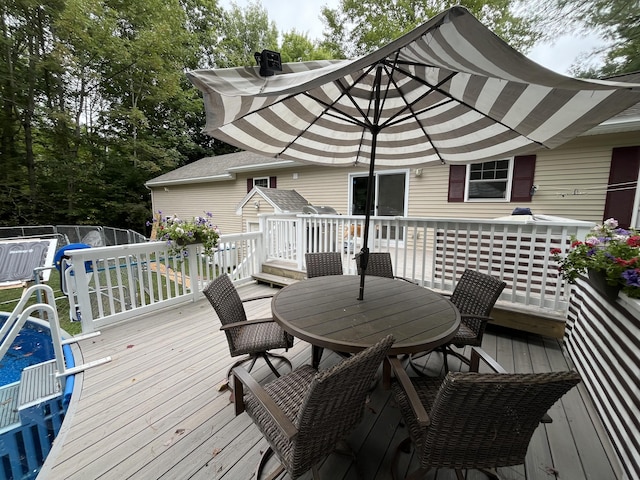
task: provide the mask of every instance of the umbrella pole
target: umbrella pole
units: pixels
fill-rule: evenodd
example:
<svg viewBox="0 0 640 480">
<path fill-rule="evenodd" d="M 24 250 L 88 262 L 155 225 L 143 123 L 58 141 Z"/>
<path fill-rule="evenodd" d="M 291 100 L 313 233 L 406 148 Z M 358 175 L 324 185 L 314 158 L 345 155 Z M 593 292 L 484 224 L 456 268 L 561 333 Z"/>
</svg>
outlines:
<svg viewBox="0 0 640 480">
<path fill-rule="evenodd" d="M 361 270 L 360 279 L 360 284 L 358 300 L 363 300 L 364 294 L 365 277 L 368 264 L 369 252 L 368 242 L 369 234 L 369 226 L 372 208 L 373 208 L 374 173 L 375 153 L 377 138 L 377 129 L 372 130 L 372 150 L 369 173 L 367 185 L 367 195 L 365 209 L 365 220 L 363 240 L 363 246 L 359 254 L 360 256 L 360 266 Z"/>
<path fill-rule="evenodd" d="M 371 214 L 371 210 L 373 206 L 373 197 L 375 158 L 377 143 L 377 137 L 380 129 L 379 125 L 381 102 L 380 90 L 383 65 L 379 63 L 376 68 L 376 74 L 374 86 L 374 118 L 370 128 L 372 136 L 371 152 L 369 173 L 367 187 L 367 196 L 365 210 L 365 221 L 363 241 L 363 247 L 360 252 L 361 258 L 360 257 L 361 274 L 358 300 L 363 300 L 366 271 L 368 265 L 369 253 L 368 243 L 369 233 L 369 226 Z"/>
</svg>

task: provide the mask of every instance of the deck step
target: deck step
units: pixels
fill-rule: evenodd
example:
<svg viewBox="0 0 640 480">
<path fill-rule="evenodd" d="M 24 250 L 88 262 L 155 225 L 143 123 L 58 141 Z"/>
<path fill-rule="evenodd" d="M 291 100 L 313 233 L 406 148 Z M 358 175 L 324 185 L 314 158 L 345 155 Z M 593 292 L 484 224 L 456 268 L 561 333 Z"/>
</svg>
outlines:
<svg viewBox="0 0 640 480">
<path fill-rule="evenodd" d="M 56 360 L 50 360 L 50 361 L 38 364 L 25 368 L 22 373 L 18 403 L 18 408 L 21 409 L 42 401 L 58 396 L 62 394 L 60 382 L 56 377 Z"/>
<path fill-rule="evenodd" d="M 18 405 L 19 387 L 19 382 L 15 382 L 15 383 L 4 386 L 0 389 L 0 433 L 4 431 L 5 428 L 19 423 Z"/>
<path fill-rule="evenodd" d="M 261 272 L 253 275 L 252 276 L 256 281 L 261 283 L 265 283 L 271 286 L 271 287 L 280 286 L 282 287 L 290 285 L 297 282 L 298 280 L 293 278 L 271 274 L 269 273 Z"/>
</svg>

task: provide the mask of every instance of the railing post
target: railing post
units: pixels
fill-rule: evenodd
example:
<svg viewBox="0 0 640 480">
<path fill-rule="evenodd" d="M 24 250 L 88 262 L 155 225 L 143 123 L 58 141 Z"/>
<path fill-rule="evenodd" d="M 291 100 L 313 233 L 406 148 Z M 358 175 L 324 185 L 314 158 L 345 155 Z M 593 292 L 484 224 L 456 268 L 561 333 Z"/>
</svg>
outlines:
<svg viewBox="0 0 640 480">
<path fill-rule="evenodd" d="M 199 246 L 195 244 L 191 244 L 187 245 L 187 253 L 188 251 L 187 260 L 188 266 L 192 300 L 195 302 L 199 299 L 200 287 L 200 281 L 199 254 L 198 250 Z"/>
<path fill-rule="evenodd" d="M 298 270 L 303 270 L 304 264 L 304 254 L 307 250 L 307 246 L 306 244 L 309 239 L 305 240 L 305 232 L 308 232 L 307 225 L 308 227 L 308 221 L 310 217 L 307 215 L 298 214 L 300 215 L 296 215 L 296 248 L 294 253 L 297 267 Z"/>
<path fill-rule="evenodd" d="M 75 285 L 68 285 L 68 291 L 67 295 L 71 307 L 74 297 L 74 290 L 77 300 L 77 308 L 80 313 L 80 317 L 83 333 L 94 332 L 93 315 L 89 290 L 89 285 L 90 279 L 86 268 L 82 250 L 76 251 L 72 250 L 66 252 L 70 259 L 72 265 L 68 275 L 63 270 L 65 278 L 69 279 Z M 91 269 L 94 270 L 97 264 L 91 260 Z M 61 265 L 61 269 L 65 268 L 64 260 Z"/>
</svg>

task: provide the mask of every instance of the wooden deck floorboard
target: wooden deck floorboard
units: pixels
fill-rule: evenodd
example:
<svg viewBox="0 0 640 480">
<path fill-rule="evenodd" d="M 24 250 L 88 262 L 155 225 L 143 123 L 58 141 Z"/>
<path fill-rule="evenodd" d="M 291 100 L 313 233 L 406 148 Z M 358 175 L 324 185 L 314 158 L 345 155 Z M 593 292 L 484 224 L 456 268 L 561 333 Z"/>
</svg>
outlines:
<svg viewBox="0 0 640 480">
<path fill-rule="evenodd" d="M 219 389 L 231 364 L 225 337 L 219 330 L 219 321 L 205 299 L 104 329 L 100 337 L 81 342 L 80 348 L 84 362 L 110 355 L 113 362 L 85 371 L 76 391 L 63 428 L 38 479 L 223 479 L 227 480 L 250 479 L 267 443 L 247 415 L 235 417 L 229 391 Z M 610 443 L 602 438 L 601 425 L 594 425 L 584 405 L 585 391 L 576 388 L 551 409 L 553 424 L 540 426 L 530 446 L 526 465 L 500 469 L 504 479 L 547 480 L 556 476 L 564 480 L 592 478 L 602 480 L 615 479 L 616 466 L 610 463 Z M 397 446 L 408 434 L 390 392 L 377 388 L 372 394 L 362 422 L 348 439 L 357 461 L 347 456 L 332 453 L 320 466 L 321 477 L 333 480 L 387 480 L 391 478 L 389 469 Z M 510 372 L 566 370 L 570 366 L 555 340 L 512 331 L 495 329 L 487 332 L 482 346 Z M 310 361 L 310 345 L 298 340 L 286 355 L 296 367 Z M 435 353 L 421 360 L 427 373 L 435 375 L 442 371 L 442 355 Z M 270 315 L 269 299 L 250 303 L 247 309 L 250 317 Z M 265 285 L 252 285 L 239 289 L 245 297 L 274 291 Z M 251 373 L 263 382 L 273 377 L 268 368 L 260 360 Z M 401 471 L 413 470 L 417 464 L 412 454 L 401 454 L 399 464 Z M 429 472 L 428 479 L 445 480 L 455 477 L 451 471 Z M 341 360 L 335 353 L 324 356 L 321 369 Z M 469 471 L 466 480 L 485 478 L 480 473 Z M 460 368 L 457 359 L 450 358 L 450 369 Z M 284 473 L 279 480 L 290 480 Z"/>
</svg>

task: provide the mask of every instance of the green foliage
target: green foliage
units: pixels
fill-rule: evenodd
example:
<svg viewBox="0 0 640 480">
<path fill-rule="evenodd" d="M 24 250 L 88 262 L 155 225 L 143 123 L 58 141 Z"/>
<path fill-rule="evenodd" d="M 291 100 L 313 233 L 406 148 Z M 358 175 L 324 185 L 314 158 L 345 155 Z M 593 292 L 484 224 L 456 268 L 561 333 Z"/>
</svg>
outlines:
<svg viewBox="0 0 640 480">
<path fill-rule="evenodd" d="M 640 297 L 640 234 L 636 231 L 619 228 L 617 220 L 608 218 L 602 225 L 596 225 L 587 236 L 584 242 L 573 238 L 570 250 L 563 257 L 563 252 L 555 247 L 551 252 L 553 257 L 558 263 L 559 272 L 563 278 L 573 284 L 578 276 L 592 270 L 602 273 L 605 277 L 608 284 L 613 286 L 619 285 L 625 293 L 632 297 Z"/>
<path fill-rule="evenodd" d="M 298 62 L 312 60 L 322 60 L 331 59 L 332 57 L 329 51 L 316 47 L 307 35 L 303 35 L 293 30 L 287 33 L 284 33 L 282 43 L 279 49 L 281 56 L 283 62 Z"/>
<path fill-rule="evenodd" d="M 262 51 L 263 49 L 278 50 L 278 32 L 274 22 L 269 21 L 267 11 L 258 2 L 249 4 L 244 11 L 233 3 L 230 10 L 223 13 L 222 31 L 217 46 L 216 67 L 253 66 L 257 64 L 253 53 Z"/>
<path fill-rule="evenodd" d="M 524 51 L 531 47 L 541 35 L 535 31 L 532 21 L 513 13 L 516 0 L 493 0 L 489 1 L 467 0 L 456 2 L 437 0 L 424 0 L 420 1 L 400 0 L 393 2 L 382 0 L 341 0 L 339 7 L 335 9 L 323 8 L 322 13 L 326 29 L 322 45 L 326 50 L 339 57 L 353 57 L 368 53 L 388 43 L 418 26 L 437 14 L 455 5 L 464 6 L 485 25 L 515 48 Z"/>
<path fill-rule="evenodd" d="M 212 223 L 213 214 L 207 211 L 204 217 L 197 216 L 190 220 L 183 220 L 175 216 L 168 216 L 153 220 L 156 224 L 158 239 L 167 241 L 170 247 L 169 251 L 171 255 L 178 255 L 182 257 L 186 253 L 185 246 L 194 243 L 201 243 L 203 246 L 203 253 L 212 256 L 218 243 L 220 232 L 217 226 Z"/>
<path fill-rule="evenodd" d="M 149 194 L 144 185 L 146 180 L 226 147 L 200 134 L 204 121 L 201 98 L 184 76 L 184 70 L 212 61 L 214 39 L 218 35 L 220 11 L 215 0 L 140 0 L 133 2 L 86 0 L 56 0 L 46 4 L 17 0 L 0 6 L 0 106 L 0 142 L 3 166 L 0 172 L 0 187 L 6 193 L 0 201 L 0 224 L 98 223 L 116 227 L 140 229 L 150 214 Z"/>
<path fill-rule="evenodd" d="M 557 36 L 572 32 L 578 38 L 582 35 L 598 35 L 602 40 L 603 46 L 594 49 L 591 54 L 583 57 L 572 68 L 572 73 L 577 76 L 593 78 L 610 76 L 640 71 L 640 2 L 624 0 L 546 0 L 542 2 L 532 2 L 527 5 L 527 14 L 538 22 L 540 28 L 547 32 L 546 38 L 551 42 Z M 594 66 L 594 60 L 601 56 L 605 64 Z"/>
</svg>

